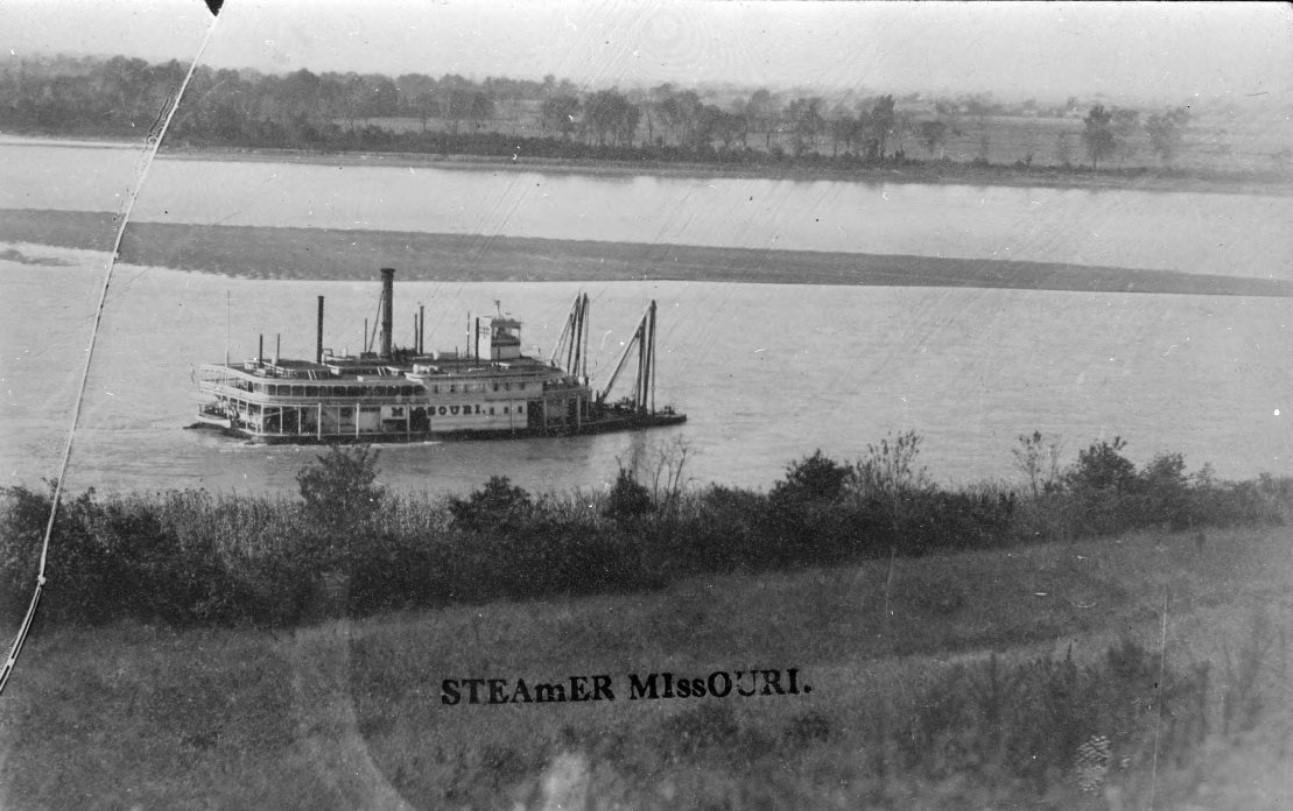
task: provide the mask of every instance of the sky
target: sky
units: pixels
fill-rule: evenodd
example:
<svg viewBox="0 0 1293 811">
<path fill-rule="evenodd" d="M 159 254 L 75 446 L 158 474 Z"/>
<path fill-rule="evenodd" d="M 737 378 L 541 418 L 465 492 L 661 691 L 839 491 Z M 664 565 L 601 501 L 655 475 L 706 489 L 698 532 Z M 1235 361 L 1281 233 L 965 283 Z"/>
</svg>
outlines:
<svg viewBox="0 0 1293 811">
<path fill-rule="evenodd" d="M 714 83 L 777 87 L 862 88 L 889 92 L 990 93 L 1001 99 L 1089 97 L 1178 103 L 1193 97 L 1271 98 L 1285 104 L 1293 97 L 1293 5 L 1286 3 L 1137 3 L 1123 2 L 923 3 L 707 2 L 668 0 L 367 0 L 227 0 L 203 57 L 204 64 L 276 72 L 297 70 L 443 74 L 540 78 L 549 73 L 589 88 Z M 212 20 L 202 0 L 0 0 L 0 59 L 52 53 L 140 56 L 151 61 L 193 60 Z"/>
</svg>

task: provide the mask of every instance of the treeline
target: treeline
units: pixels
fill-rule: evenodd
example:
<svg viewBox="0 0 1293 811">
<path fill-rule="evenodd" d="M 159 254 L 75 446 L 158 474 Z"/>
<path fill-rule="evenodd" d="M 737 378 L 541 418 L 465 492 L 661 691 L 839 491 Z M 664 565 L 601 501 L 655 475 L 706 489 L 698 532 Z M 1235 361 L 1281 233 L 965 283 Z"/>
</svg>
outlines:
<svg viewBox="0 0 1293 811">
<path fill-rule="evenodd" d="M 1022 490 L 983 486 L 952 491 L 935 485 L 917 464 L 920 437 L 910 433 L 885 439 L 855 463 L 841 463 L 818 452 L 788 466 L 785 476 L 766 492 L 716 485 L 697 490 L 682 486 L 686 450 L 660 456 L 642 475 L 623 468 L 609 492 L 535 497 L 497 476 L 468 497 L 438 501 L 390 495 L 377 482 L 376 453 L 364 448 L 333 449 L 299 473 L 300 501 L 180 491 L 100 498 L 91 491 L 63 502 L 55 520 L 43 617 L 50 622 L 96 623 L 126 616 L 181 625 L 293 625 L 339 610 L 359 614 L 456 603 L 651 589 L 688 575 L 845 564 L 875 558 L 1114 534 L 1147 527 L 1193 531 L 1183 542 L 1204 543 L 1206 527 L 1281 523 L 1293 501 L 1293 479 L 1220 483 L 1205 470 L 1187 476 L 1180 455 L 1163 455 L 1139 470 L 1122 454 L 1122 441 L 1094 443 L 1063 471 L 1055 464 L 1055 444 L 1038 434 L 1022 438 L 1016 456 L 1029 481 Z M 50 496 L 24 487 L 10 487 L 0 517 L 0 613 L 12 617 L 25 609 L 50 508 Z"/>
<path fill-rule="evenodd" d="M 836 98 L 774 93 L 766 89 L 705 95 L 666 83 L 646 90 L 584 89 L 549 75 L 541 82 L 491 77 L 479 82 L 457 76 L 314 73 L 304 69 L 285 75 L 199 67 L 180 105 L 167 142 L 209 147 L 395 151 L 500 157 L 765 163 L 824 162 L 845 167 L 888 162 L 918 163 L 912 148 L 930 160 L 944 161 L 949 140 L 973 135 L 979 142 L 976 164 L 987 165 L 992 131 L 987 118 L 1008 111 L 982 95 L 928 102 L 918 94 Z M 0 129 L 19 132 L 92 136 L 134 136 L 154 130 L 187 71 L 177 60 L 159 65 L 121 56 L 107 59 L 60 57 L 18 61 L 0 72 Z M 1179 154 L 1190 116 L 1183 107 L 1141 118 L 1140 111 L 1095 105 L 1081 122 L 1080 137 L 1092 170 L 1115 155 L 1138 133 L 1148 137 L 1151 150 L 1165 167 Z M 1076 98 L 1048 109 L 1030 100 L 1013 112 L 1026 116 L 1076 116 Z M 1058 134 L 1055 164 L 1072 169 L 1068 133 Z M 1027 146 L 1015 163 L 1032 167 L 1035 147 Z"/>
</svg>

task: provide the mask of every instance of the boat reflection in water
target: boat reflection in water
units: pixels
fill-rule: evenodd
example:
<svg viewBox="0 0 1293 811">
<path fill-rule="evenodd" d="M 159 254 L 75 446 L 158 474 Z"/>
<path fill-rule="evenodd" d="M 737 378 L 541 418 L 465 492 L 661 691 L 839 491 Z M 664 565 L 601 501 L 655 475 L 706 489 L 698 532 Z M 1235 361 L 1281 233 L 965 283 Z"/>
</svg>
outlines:
<svg viewBox="0 0 1293 811">
<path fill-rule="evenodd" d="M 257 357 L 242 363 L 204 364 L 198 371 L 198 385 L 203 398 L 195 427 L 212 427 L 252 441 L 270 443 L 351 442 L 404 442 L 454 438 L 512 438 L 628 430 L 682 423 L 687 418 L 669 406 L 657 410 L 654 403 L 656 304 L 652 300 L 604 389 L 594 392 L 587 377 L 588 296 L 577 296 L 556 349 L 547 361 L 521 353 L 521 321 L 501 315 L 475 318 L 467 351 L 424 351 L 424 311 L 416 316 L 415 345 L 409 349 L 392 346 L 394 269 L 383 268 L 380 307 L 380 342 L 376 351 L 363 351 L 357 356 L 337 356 L 322 346 L 324 297 L 318 299 L 318 334 L 314 361 L 265 357 L 263 335 Z M 630 365 L 637 365 L 631 393 L 615 402 L 608 399 L 622 372 Z"/>
</svg>

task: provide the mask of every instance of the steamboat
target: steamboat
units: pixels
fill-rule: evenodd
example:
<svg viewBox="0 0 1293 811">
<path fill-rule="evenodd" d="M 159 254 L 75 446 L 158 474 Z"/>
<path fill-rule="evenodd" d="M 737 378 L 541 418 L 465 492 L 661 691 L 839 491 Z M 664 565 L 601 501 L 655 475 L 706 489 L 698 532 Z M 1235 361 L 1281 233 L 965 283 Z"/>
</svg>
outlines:
<svg viewBox="0 0 1293 811">
<path fill-rule="evenodd" d="M 240 363 L 204 364 L 195 372 L 202 401 L 194 427 L 209 427 L 258 443 L 402 442 L 547 436 L 631 430 L 683 423 L 686 417 L 669 406 L 655 408 L 655 369 L 656 303 L 651 301 L 604 388 L 594 391 L 588 377 L 589 300 L 585 294 L 577 295 L 553 356 L 546 360 L 522 354 L 521 321 L 503 315 L 469 318 L 469 345 L 462 350 L 424 351 L 424 307 L 415 313 L 414 346 L 403 348 L 392 346 L 394 269 L 383 268 L 379 306 L 380 338 L 375 350 L 340 356 L 323 347 L 324 297 L 319 295 L 316 352 L 313 361 L 265 356 L 263 334 L 256 357 Z M 630 393 L 614 401 L 610 394 L 628 366 L 637 366 Z"/>
</svg>

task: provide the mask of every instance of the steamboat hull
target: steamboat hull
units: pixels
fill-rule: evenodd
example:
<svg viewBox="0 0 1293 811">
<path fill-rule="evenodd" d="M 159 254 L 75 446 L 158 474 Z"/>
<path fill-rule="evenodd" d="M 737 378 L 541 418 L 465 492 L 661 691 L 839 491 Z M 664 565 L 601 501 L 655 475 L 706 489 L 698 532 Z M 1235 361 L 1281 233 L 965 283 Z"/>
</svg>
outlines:
<svg viewBox="0 0 1293 811">
<path fill-rule="evenodd" d="M 253 444 L 274 445 L 377 444 L 413 444 L 435 442 L 532 439 L 537 438 L 554 438 L 634 431 L 679 425 L 687 421 L 686 415 L 675 413 L 655 413 L 657 414 L 611 415 L 586 422 L 577 428 L 555 428 L 549 429 L 524 427 L 506 431 L 461 429 L 440 431 L 366 433 L 359 435 L 290 436 L 257 434 L 233 427 L 228 419 L 202 417 L 185 429 L 212 431 Z"/>
</svg>

